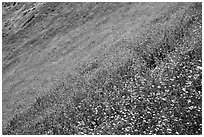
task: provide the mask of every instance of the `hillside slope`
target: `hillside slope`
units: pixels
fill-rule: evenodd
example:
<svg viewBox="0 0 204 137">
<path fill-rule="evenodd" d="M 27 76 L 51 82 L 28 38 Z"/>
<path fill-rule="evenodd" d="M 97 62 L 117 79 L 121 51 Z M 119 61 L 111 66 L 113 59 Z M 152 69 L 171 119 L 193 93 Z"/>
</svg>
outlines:
<svg viewBox="0 0 204 137">
<path fill-rule="evenodd" d="M 2 93 L 3 119 L 3 134 L 120 134 L 202 134 L 202 88 L 201 84 L 202 70 L 202 8 L 201 3 L 3 3 L 4 10 L 3 15 L 3 26 L 2 30 L 3 42 L 2 46 L 3 54 L 3 89 Z"/>
</svg>

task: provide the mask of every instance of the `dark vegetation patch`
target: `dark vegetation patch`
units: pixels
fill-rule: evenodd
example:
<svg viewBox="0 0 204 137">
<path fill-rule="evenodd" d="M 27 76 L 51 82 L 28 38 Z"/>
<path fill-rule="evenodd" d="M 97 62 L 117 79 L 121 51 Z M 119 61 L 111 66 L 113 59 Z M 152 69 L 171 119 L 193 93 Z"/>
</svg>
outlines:
<svg viewBox="0 0 204 137">
<path fill-rule="evenodd" d="M 14 2 L 4 2 L 3 1 L 2 6 L 7 9 L 12 7 L 16 5 L 18 3 Z"/>
<path fill-rule="evenodd" d="M 81 75 L 84 75 L 88 73 L 92 73 L 92 72 L 100 67 L 100 64 L 97 62 L 91 62 L 93 63 L 89 63 L 87 67 L 86 65 L 84 66 L 83 64 L 80 72 Z"/>
</svg>

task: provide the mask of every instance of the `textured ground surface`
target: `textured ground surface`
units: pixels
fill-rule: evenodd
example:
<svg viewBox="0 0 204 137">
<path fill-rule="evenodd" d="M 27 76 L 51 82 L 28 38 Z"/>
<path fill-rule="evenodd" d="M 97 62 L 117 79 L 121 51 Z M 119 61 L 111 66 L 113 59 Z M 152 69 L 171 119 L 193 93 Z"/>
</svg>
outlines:
<svg viewBox="0 0 204 137">
<path fill-rule="evenodd" d="M 198 134 L 202 134 L 202 51 L 202 3 L 2 3 L 3 7 L 2 48 L 3 66 L 2 64 L 3 86 L 2 96 L 3 134 L 119 134 Z"/>
</svg>

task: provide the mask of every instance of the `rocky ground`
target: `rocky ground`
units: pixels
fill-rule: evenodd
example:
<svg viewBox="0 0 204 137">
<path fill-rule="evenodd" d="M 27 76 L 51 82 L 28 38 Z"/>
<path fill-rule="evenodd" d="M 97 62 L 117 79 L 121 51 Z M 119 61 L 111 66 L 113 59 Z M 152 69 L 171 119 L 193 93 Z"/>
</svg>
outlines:
<svg viewBox="0 0 204 137">
<path fill-rule="evenodd" d="M 202 3 L 2 3 L 3 8 L 2 19 L 3 23 L 2 32 L 2 71 L 3 83 L 2 100 L 2 122 L 3 134 L 9 135 L 20 134 L 55 134 L 62 135 L 69 134 L 122 135 L 156 134 L 167 135 L 193 135 L 202 134 L 202 18 Z"/>
</svg>

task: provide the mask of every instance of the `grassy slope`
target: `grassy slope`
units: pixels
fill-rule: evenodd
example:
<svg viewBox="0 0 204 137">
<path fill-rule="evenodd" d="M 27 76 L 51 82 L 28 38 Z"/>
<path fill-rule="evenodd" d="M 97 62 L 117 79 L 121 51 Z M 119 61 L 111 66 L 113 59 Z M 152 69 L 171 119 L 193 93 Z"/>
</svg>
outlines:
<svg viewBox="0 0 204 137">
<path fill-rule="evenodd" d="M 94 90 L 108 78 L 99 79 L 99 83 L 93 80 L 95 76 L 100 75 L 109 77 L 109 74 L 103 74 L 102 70 L 107 69 L 111 72 L 119 66 L 124 64 L 131 58 L 143 57 L 149 63 L 147 55 L 155 50 L 151 48 L 153 42 L 156 47 L 162 38 L 165 30 L 166 29 L 171 31 L 178 23 L 175 22 L 186 12 L 179 7 L 187 8 L 188 5 L 161 3 L 157 4 L 153 3 L 117 4 L 108 4 L 104 3 L 98 4 L 84 4 L 81 9 L 81 4 L 49 4 L 36 5 L 37 9 L 30 12 L 25 21 L 21 21 L 22 11 L 16 16 L 13 11 L 5 16 L 5 20 L 10 16 L 14 17 L 17 27 L 14 26 L 4 27 L 3 30 L 8 37 L 3 38 L 3 117 L 4 121 L 3 125 L 6 125 L 7 121 L 13 118 L 13 126 L 10 122 L 10 132 L 16 131 L 16 126 L 21 127 L 19 133 L 23 133 L 22 129 L 26 128 L 28 133 L 32 127 L 36 122 L 41 121 L 53 112 L 57 112 L 64 109 L 65 105 L 70 103 L 70 96 L 74 94 L 79 94 L 88 90 Z M 152 69 L 152 64 L 146 67 Z M 29 18 L 34 14 L 36 18 Z M 183 48 L 179 48 L 178 55 Z M 147 38 L 143 39 L 143 34 Z"/>
</svg>

